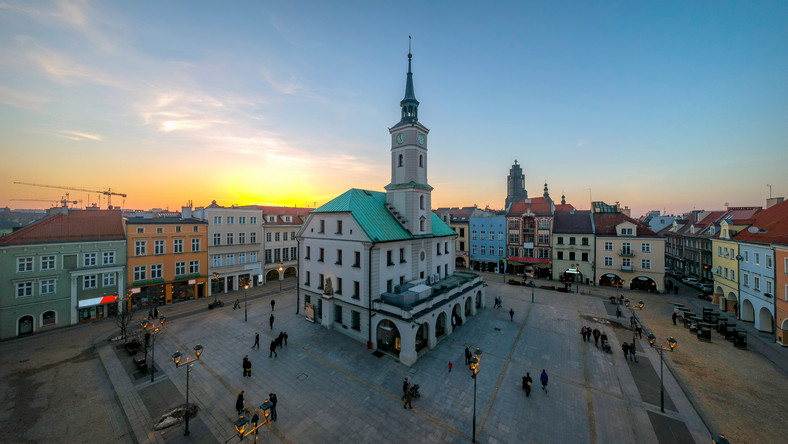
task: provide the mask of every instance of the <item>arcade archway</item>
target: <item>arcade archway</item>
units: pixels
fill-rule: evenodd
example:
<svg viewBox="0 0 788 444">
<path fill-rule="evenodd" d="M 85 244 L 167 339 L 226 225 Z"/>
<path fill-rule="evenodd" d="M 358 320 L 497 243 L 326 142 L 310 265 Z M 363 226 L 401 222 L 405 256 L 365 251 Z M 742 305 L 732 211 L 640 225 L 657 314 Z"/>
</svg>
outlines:
<svg viewBox="0 0 788 444">
<path fill-rule="evenodd" d="M 764 332 L 773 332 L 774 326 L 774 321 L 771 313 L 765 306 L 759 312 L 759 323 L 758 330 Z"/>
<path fill-rule="evenodd" d="M 401 339 L 400 334 L 395 324 L 391 321 L 387 319 L 383 319 L 378 323 L 376 332 L 377 342 L 377 349 L 383 352 L 391 354 L 398 357 L 401 349 Z"/>
<path fill-rule="evenodd" d="M 623 279 L 617 275 L 610 273 L 602 275 L 599 279 L 599 286 L 611 287 L 622 288 L 624 283 Z"/>
<path fill-rule="evenodd" d="M 657 292 L 657 285 L 655 281 L 649 277 L 645 276 L 637 276 L 631 281 L 630 285 L 630 289 L 633 290 L 653 292 Z"/>
</svg>

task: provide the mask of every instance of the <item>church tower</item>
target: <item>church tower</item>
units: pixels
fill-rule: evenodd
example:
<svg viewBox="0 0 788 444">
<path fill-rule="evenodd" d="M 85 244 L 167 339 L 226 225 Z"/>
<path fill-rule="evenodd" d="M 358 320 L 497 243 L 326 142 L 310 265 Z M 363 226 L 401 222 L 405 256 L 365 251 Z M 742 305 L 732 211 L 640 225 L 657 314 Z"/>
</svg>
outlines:
<svg viewBox="0 0 788 444">
<path fill-rule="evenodd" d="M 507 181 L 507 197 L 505 203 L 505 208 L 508 208 L 511 203 L 515 202 L 528 197 L 525 188 L 525 177 L 520 166 L 515 159 L 515 161 L 511 168 Z"/>
<path fill-rule="evenodd" d="M 401 103 L 401 120 L 389 130 L 391 135 L 391 183 L 386 186 L 387 207 L 399 219 L 403 226 L 413 235 L 428 235 L 432 234 L 431 219 L 432 215 L 431 204 L 431 193 L 432 189 L 427 180 L 427 137 L 429 130 L 418 121 L 418 101 L 415 97 L 411 65 L 412 57 L 409 44 L 408 62 L 405 95 Z"/>
</svg>

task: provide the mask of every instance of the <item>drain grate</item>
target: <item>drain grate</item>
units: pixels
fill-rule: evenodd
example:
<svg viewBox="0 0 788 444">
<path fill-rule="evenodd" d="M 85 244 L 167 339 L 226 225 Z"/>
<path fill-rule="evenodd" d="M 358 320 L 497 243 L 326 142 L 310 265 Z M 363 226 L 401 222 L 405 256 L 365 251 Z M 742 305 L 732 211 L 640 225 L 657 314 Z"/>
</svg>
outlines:
<svg viewBox="0 0 788 444">
<path fill-rule="evenodd" d="M 297 375 L 296 379 L 300 381 L 302 381 L 308 378 L 308 375 L 304 374 L 306 373 L 302 373 L 298 375 Z"/>
</svg>

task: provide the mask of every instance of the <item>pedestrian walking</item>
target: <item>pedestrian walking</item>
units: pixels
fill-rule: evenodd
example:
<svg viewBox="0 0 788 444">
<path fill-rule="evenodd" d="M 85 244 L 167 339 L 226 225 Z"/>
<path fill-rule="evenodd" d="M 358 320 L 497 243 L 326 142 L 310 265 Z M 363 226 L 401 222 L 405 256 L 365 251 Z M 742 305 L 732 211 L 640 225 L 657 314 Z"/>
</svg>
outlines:
<svg viewBox="0 0 788 444">
<path fill-rule="evenodd" d="M 623 305 L 624 301 L 624 299 L 623 295 L 620 295 L 619 298 L 619 305 Z"/>
<path fill-rule="evenodd" d="M 157 308 L 154 308 L 154 319 L 158 319 L 159 317 L 159 313 Z"/>
<path fill-rule="evenodd" d="M 637 361 L 636 352 L 636 348 L 635 344 L 632 344 L 630 347 L 630 361 L 639 362 Z"/>
<path fill-rule="evenodd" d="M 277 344 L 281 350 L 282 346 L 283 347 L 284 336 L 284 332 L 280 332 L 280 333 L 276 339 Z"/>
<path fill-rule="evenodd" d="M 259 333 L 256 332 L 255 337 L 255 341 L 252 347 L 250 348 L 254 349 L 256 347 L 258 350 L 259 348 Z"/>
<path fill-rule="evenodd" d="M 408 408 L 412 409 L 412 405 L 413 393 L 410 389 L 405 394 L 405 402 L 403 406 L 403 409 Z"/>
<path fill-rule="evenodd" d="M 252 418 L 252 420 L 253 428 L 257 428 L 257 423 L 258 425 L 259 419 L 258 411 L 256 408 L 254 411 L 254 415 Z M 258 431 L 255 431 L 255 436 L 257 432 Z"/>
<path fill-rule="evenodd" d="M 674 311 L 672 315 L 672 320 L 675 327 L 677 324 L 677 313 L 675 312 Z"/>
<path fill-rule="evenodd" d="M 277 397 L 275 393 L 270 393 L 269 396 L 269 400 L 272 405 L 271 410 L 271 421 L 276 421 L 277 419 L 277 414 L 276 410 L 277 402 Z"/>
<path fill-rule="evenodd" d="M 510 321 L 514 322 L 513 321 L 513 319 L 514 313 L 513 308 L 510 308 L 509 315 L 510 313 Z"/>
<path fill-rule="evenodd" d="M 272 313 L 269 318 L 269 323 L 270 329 L 273 329 L 274 320 L 275 318 L 273 314 L 274 313 Z"/>
<path fill-rule="evenodd" d="M 450 373 L 452 371 L 453 365 L 451 361 L 449 361 L 448 366 L 448 372 Z"/>
<path fill-rule="evenodd" d="M 637 325 L 636 328 L 636 332 L 639 338 L 642 339 L 642 327 L 639 325 Z"/>
<path fill-rule="evenodd" d="M 242 364 L 243 376 L 246 377 L 247 375 L 247 362 L 249 362 L 248 357 L 248 355 L 246 355 L 243 359 Z"/>
<path fill-rule="evenodd" d="M 625 361 L 627 359 L 629 352 L 629 345 L 625 342 L 624 342 L 621 347 L 625 357 Z"/>
<path fill-rule="evenodd" d="M 600 337 L 600 332 L 596 327 L 593 331 L 593 336 L 595 341 L 595 345 L 598 349 L 598 341 Z"/>
<path fill-rule="evenodd" d="M 270 344 L 269 351 L 269 358 L 273 357 L 277 357 L 276 348 L 276 343 L 273 339 Z"/>
<path fill-rule="evenodd" d="M 548 383 L 548 376 L 545 370 L 543 369 L 541 374 L 540 379 L 543 389 L 543 391 L 547 392 L 546 388 Z"/>
<path fill-rule="evenodd" d="M 583 339 L 584 342 L 586 342 L 586 328 L 584 325 L 581 329 L 581 335 Z"/>
<path fill-rule="evenodd" d="M 284 332 L 284 337 L 283 335 L 284 342 L 284 346 L 287 346 L 287 342 L 288 336 L 286 332 Z"/>
<path fill-rule="evenodd" d="M 271 306 L 272 308 L 271 309 L 273 313 L 275 305 L 275 301 L 273 298 L 271 301 Z"/>
<path fill-rule="evenodd" d="M 527 397 L 531 396 L 530 395 L 532 383 L 533 382 L 529 372 L 527 372 L 526 376 L 523 377 L 523 390 L 525 390 L 526 396 Z"/>
<path fill-rule="evenodd" d="M 472 355 L 468 347 L 466 347 L 465 350 L 465 365 L 466 365 L 470 366 L 470 362 Z"/>
<path fill-rule="evenodd" d="M 403 394 L 403 395 L 401 399 L 403 400 L 407 397 L 406 396 L 410 390 L 410 385 L 407 377 L 406 377 L 403 383 L 403 388 L 402 386 Z"/>
<path fill-rule="evenodd" d="M 600 336 L 601 341 L 603 345 L 608 341 L 608 338 L 605 332 L 602 332 Z"/>
<path fill-rule="evenodd" d="M 251 376 L 251 363 L 249 359 L 248 360 L 248 355 L 246 355 L 243 360 L 243 365 L 242 363 L 243 369 L 243 376 Z"/>
<path fill-rule="evenodd" d="M 242 389 L 238 395 L 235 406 L 238 416 L 239 414 L 240 416 L 244 409 L 244 392 Z"/>
</svg>

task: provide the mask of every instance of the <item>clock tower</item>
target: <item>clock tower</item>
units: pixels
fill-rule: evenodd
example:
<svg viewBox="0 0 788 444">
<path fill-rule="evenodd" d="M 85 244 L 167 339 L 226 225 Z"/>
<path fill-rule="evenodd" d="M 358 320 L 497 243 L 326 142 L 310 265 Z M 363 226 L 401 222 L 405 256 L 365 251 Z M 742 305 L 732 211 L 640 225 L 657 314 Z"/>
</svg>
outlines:
<svg viewBox="0 0 788 444">
<path fill-rule="evenodd" d="M 393 127 L 389 129 L 391 136 L 391 183 L 385 187 L 387 191 L 387 206 L 404 227 L 413 235 L 432 235 L 431 219 L 431 193 L 432 189 L 427 180 L 427 147 L 429 130 L 418 121 L 418 101 L 415 97 L 411 67 L 412 54 L 409 47 L 405 96 L 401 102 L 401 120 Z"/>
</svg>

